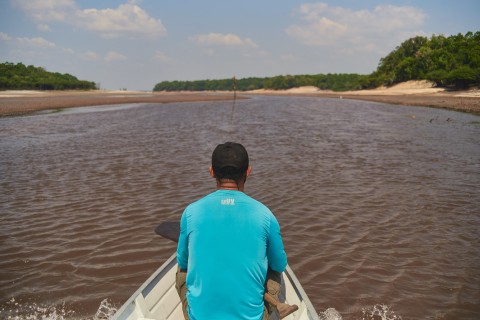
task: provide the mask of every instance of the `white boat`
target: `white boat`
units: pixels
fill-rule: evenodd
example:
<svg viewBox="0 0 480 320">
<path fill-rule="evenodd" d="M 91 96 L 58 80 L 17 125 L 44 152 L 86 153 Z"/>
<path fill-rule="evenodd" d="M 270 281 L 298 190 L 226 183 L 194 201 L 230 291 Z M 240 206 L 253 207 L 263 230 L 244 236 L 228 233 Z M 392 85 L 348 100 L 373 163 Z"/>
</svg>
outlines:
<svg viewBox="0 0 480 320">
<path fill-rule="evenodd" d="M 150 277 L 128 300 L 116 313 L 112 318 L 115 320 L 184 320 L 181 302 L 179 297 L 175 288 L 175 276 L 177 268 L 176 254 L 174 254 L 157 270 Z M 282 274 L 282 287 L 280 300 L 290 304 L 294 304 L 298 305 L 299 309 L 283 319 L 288 320 L 302 320 L 319 319 L 318 315 L 298 280 L 289 266 L 286 269 Z M 277 320 L 277 316 L 272 316 L 270 320 Z"/>
</svg>

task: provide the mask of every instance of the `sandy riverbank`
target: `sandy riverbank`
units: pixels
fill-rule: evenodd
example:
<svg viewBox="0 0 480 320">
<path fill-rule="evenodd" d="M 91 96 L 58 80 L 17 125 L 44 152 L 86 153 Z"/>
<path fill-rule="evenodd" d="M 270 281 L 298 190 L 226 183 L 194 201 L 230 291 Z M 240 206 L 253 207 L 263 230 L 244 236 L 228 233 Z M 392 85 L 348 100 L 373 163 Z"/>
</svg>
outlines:
<svg viewBox="0 0 480 320">
<path fill-rule="evenodd" d="M 59 92 L 29 91 L 0 91 L 0 116 L 20 115 L 42 110 L 87 106 L 132 103 L 162 103 L 231 100 L 234 95 L 230 92 L 155 92 L 101 91 L 63 91 Z M 334 98 L 362 100 L 401 105 L 436 107 L 470 113 L 480 114 L 480 90 L 458 91 L 449 92 L 441 88 L 436 88 L 426 81 L 411 81 L 388 88 L 381 88 L 370 90 L 339 92 L 320 90 L 315 87 L 304 87 L 287 90 L 258 90 L 238 93 L 237 98 L 250 95 L 279 95 L 325 97 Z"/>
<path fill-rule="evenodd" d="M 202 93 L 198 92 L 164 93 L 120 91 L 0 91 L 0 116 L 10 116 L 26 114 L 43 110 L 57 109 L 86 106 L 105 105 L 131 103 L 166 103 L 181 102 L 210 101 L 229 100 L 233 99 L 233 93 Z"/>
<path fill-rule="evenodd" d="M 447 109 L 464 112 L 472 113 L 480 115 L 480 90 L 456 91 L 448 91 L 442 88 L 437 88 L 427 81 L 410 81 L 387 88 L 383 87 L 371 90 L 352 91 L 342 92 L 335 92 L 328 90 L 321 90 L 315 87 L 304 87 L 278 91 L 274 90 L 258 90 L 250 91 L 249 94 L 264 95 L 312 96 L 336 98 L 362 100 L 391 104 L 415 106 L 423 106 Z"/>
</svg>

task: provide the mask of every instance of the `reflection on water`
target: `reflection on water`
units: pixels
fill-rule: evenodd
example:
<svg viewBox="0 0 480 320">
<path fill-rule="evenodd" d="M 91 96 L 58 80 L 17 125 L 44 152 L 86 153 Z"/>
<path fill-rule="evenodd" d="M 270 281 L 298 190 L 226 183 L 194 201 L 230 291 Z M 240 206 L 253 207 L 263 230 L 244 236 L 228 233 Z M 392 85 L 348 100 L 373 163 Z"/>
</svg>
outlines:
<svg viewBox="0 0 480 320">
<path fill-rule="evenodd" d="M 336 311 L 345 319 L 472 319 L 480 317 L 480 193 L 480 129 L 478 116 L 433 109 L 404 107 L 354 101 L 312 98 L 259 97 L 236 102 L 234 122 L 230 123 L 232 107 L 228 102 L 143 105 L 95 108 L 32 116 L 0 119 L 0 317 L 29 314 L 31 306 L 64 307 L 65 318 L 94 318 L 102 301 L 108 299 L 110 307 L 121 305 L 151 273 L 175 251 L 175 245 L 154 235 L 153 230 L 160 221 L 178 219 L 185 205 L 213 190 L 214 184 L 208 173 L 210 153 L 218 143 L 233 140 L 243 143 L 249 151 L 253 172 L 246 185 L 246 192 L 268 205 L 280 221 L 290 264 L 319 312 Z"/>
</svg>

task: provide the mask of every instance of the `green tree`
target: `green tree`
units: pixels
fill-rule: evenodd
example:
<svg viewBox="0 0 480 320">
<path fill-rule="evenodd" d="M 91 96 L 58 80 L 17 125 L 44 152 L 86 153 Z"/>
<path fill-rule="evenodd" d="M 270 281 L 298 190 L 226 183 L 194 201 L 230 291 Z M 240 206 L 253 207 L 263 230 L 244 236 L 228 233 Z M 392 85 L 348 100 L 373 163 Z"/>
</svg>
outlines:
<svg viewBox="0 0 480 320">
<path fill-rule="evenodd" d="M 458 88 L 462 89 L 467 88 L 471 85 L 480 81 L 480 69 L 473 69 L 468 66 L 462 66 L 452 71 L 448 74 L 447 79 L 448 83 Z"/>
<path fill-rule="evenodd" d="M 95 84 L 92 82 L 79 80 L 75 77 L 69 74 L 64 74 L 47 72 L 43 67 L 36 67 L 31 65 L 27 66 L 21 63 L 14 64 L 12 63 L 6 62 L 0 64 L 0 89 L 15 89 L 53 90 L 76 89 L 84 89 L 86 90 L 95 89 Z"/>
</svg>

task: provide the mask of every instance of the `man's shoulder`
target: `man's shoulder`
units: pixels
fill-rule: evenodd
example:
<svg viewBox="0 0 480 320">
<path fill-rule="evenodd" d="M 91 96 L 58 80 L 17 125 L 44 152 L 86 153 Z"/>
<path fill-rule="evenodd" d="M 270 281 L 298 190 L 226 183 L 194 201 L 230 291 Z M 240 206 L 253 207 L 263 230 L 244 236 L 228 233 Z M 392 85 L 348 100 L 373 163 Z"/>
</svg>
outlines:
<svg viewBox="0 0 480 320">
<path fill-rule="evenodd" d="M 211 205 L 220 203 L 221 204 L 227 203 L 231 205 L 234 203 L 238 204 L 241 203 L 245 204 L 259 212 L 263 212 L 268 215 L 274 217 L 274 215 L 269 207 L 268 207 L 260 201 L 242 192 L 240 192 L 233 194 L 228 194 L 226 195 L 220 192 L 216 191 L 206 195 L 203 197 L 191 203 L 186 207 L 185 211 L 191 211 L 202 210 L 210 207 Z M 229 202 L 223 201 L 226 196 L 228 201 Z M 234 201 L 230 200 L 230 195 Z"/>
<path fill-rule="evenodd" d="M 250 196 L 245 194 L 244 196 L 250 207 L 251 208 L 256 212 L 256 215 L 263 216 L 264 218 L 266 217 L 269 221 L 273 220 L 277 220 L 276 219 L 274 214 L 269 207 L 259 200 L 256 199 Z"/>
<path fill-rule="evenodd" d="M 258 206 L 259 209 L 262 209 L 267 211 L 271 213 L 270 209 L 264 204 L 260 201 L 250 196 L 245 194 L 245 197 L 253 204 L 257 206 Z"/>
<path fill-rule="evenodd" d="M 214 193 L 210 193 L 194 201 L 187 205 L 186 210 L 194 208 L 200 206 L 204 205 L 211 197 Z"/>
</svg>

